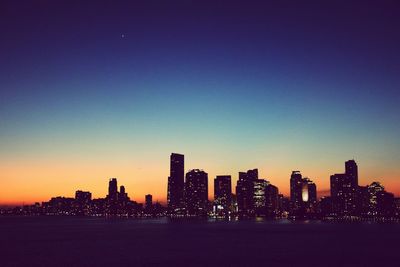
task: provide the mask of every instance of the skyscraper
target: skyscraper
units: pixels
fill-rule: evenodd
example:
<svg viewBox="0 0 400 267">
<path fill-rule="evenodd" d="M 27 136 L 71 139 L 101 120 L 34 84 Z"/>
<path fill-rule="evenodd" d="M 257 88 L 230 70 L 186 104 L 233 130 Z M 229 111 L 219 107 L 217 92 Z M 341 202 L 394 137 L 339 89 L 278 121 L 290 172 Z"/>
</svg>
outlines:
<svg viewBox="0 0 400 267">
<path fill-rule="evenodd" d="M 185 189 L 185 201 L 187 209 L 189 215 L 207 215 L 208 205 L 208 174 L 202 170 L 196 169 L 190 171 L 186 174 Z"/>
<path fill-rule="evenodd" d="M 278 188 L 275 186 L 271 184 L 269 184 L 266 186 L 265 193 L 265 197 L 266 215 L 272 217 L 273 217 L 277 215 L 279 207 L 279 195 Z"/>
<path fill-rule="evenodd" d="M 263 215 L 265 214 L 266 202 L 266 188 L 269 184 L 269 182 L 263 179 L 257 179 L 253 181 L 254 187 L 254 191 L 253 195 L 254 209 L 257 215 Z"/>
<path fill-rule="evenodd" d="M 168 186 L 167 199 L 168 207 L 172 213 L 184 207 L 183 196 L 184 198 L 184 155 L 180 154 L 172 153 L 170 157 L 170 175 L 168 178 Z"/>
<path fill-rule="evenodd" d="M 351 206 L 351 196 L 352 198 L 351 189 L 351 183 L 346 175 L 347 174 L 335 174 L 330 176 L 330 183 L 332 203 L 332 209 L 335 215 L 341 215 L 339 216 L 347 215 L 351 215 L 352 211 Z"/>
<path fill-rule="evenodd" d="M 216 176 L 215 180 L 214 181 L 214 212 L 220 215 L 225 215 L 229 214 L 232 202 L 232 197 L 231 199 L 232 194 L 231 177 L 230 175 L 225 175 L 221 176 Z"/>
<path fill-rule="evenodd" d="M 302 211 L 303 215 L 307 217 L 315 215 L 317 211 L 317 196 L 316 187 L 315 183 L 310 180 L 309 178 L 305 177 L 302 180 Z"/>
<path fill-rule="evenodd" d="M 317 195 L 316 188 L 316 184 L 308 178 L 306 177 L 302 179 L 303 186 L 302 184 L 302 201 L 314 204 L 317 202 Z"/>
<path fill-rule="evenodd" d="M 117 179 L 115 178 L 111 178 L 109 181 L 108 194 L 107 198 L 110 200 L 114 200 L 114 201 L 118 200 L 118 192 Z"/>
<path fill-rule="evenodd" d="M 317 191 L 316 184 L 314 182 L 310 181 L 308 183 L 308 190 L 309 198 L 309 202 L 312 203 L 316 204 L 317 202 Z"/>
<path fill-rule="evenodd" d="M 125 202 L 129 200 L 128 194 L 125 192 L 125 188 L 122 184 L 120 187 L 119 197 L 119 201 L 121 202 Z"/>
<path fill-rule="evenodd" d="M 331 192 L 333 211 L 336 215 L 343 216 L 358 215 L 360 212 L 360 191 L 358 185 L 358 170 L 356 162 L 354 160 L 350 160 L 345 162 L 345 173 L 332 175 L 330 179 L 331 187 Z"/>
<path fill-rule="evenodd" d="M 254 183 L 258 178 L 258 169 L 253 169 L 246 172 L 239 172 L 239 179 L 237 182 L 236 190 L 238 210 L 239 214 L 244 215 L 249 215 L 254 214 Z"/>
<path fill-rule="evenodd" d="M 348 176 L 353 187 L 357 187 L 358 185 L 358 167 L 355 161 L 353 160 L 349 160 L 345 162 L 345 172 L 347 176 Z"/>
<path fill-rule="evenodd" d="M 297 212 L 301 209 L 302 205 L 302 197 L 303 187 L 302 176 L 300 172 L 301 171 L 293 171 L 291 175 L 290 182 L 290 198 L 292 211 L 295 213 Z"/>
</svg>

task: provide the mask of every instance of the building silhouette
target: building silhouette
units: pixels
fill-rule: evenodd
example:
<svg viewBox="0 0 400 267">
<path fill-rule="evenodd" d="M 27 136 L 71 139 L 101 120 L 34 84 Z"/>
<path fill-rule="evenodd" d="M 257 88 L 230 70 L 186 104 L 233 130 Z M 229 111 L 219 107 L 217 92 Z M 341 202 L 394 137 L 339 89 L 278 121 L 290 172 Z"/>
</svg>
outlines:
<svg viewBox="0 0 400 267">
<path fill-rule="evenodd" d="M 118 190 L 117 179 L 115 178 L 111 178 L 109 181 L 109 183 L 107 199 L 116 201 L 117 199 L 118 201 Z"/>
<path fill-rule="evenodd" d="M 145 194 L 145 208 L 147 209 L 151 209 L 153 205 L 152 196 L 151 194 L 147 194 L 146 196 Z"/>
<path fill-rule="evenodd" d="M 75 193 L 74 212 L 78 215 L 86 215 L 90 214 L 90 208 L 92 199 L 92 195 L 90 192 L 78 190 Z"/>
<path fill-rule="evenodd" d="M 185 187 L 185 200 L 187 212 L 190 215 L 198 215 L 200 216 L 207 215 L 208 209 L 208 174 L 202 170 L 196 169 L 190 171 L 186 174 Z"/>
<path fill-rule="evenodd" d="M 278 187 L 275 186 L 271 184 L 268 184 L 265 189 L 265 211 L 267 216 L 270 217 L 274 217 L 278 215 L 280 206 L 279 205 L 279 198 L 280 200 Z M 283 199 L 283 195 L 281 195 L 282 197 Z"/>
<path fill-rule="evenodd" d="M 239 178 L 237 182 L 236 191 L 237 202 L 238 210 L 239 215 L 250 215 L 254 214 L 255 210 L 254 203 L 254 183 L 258 178 L 258 169 L 253 169 L 246 172 L 239 172 Z"/>
<path fill-rule="evenodd" d="M 130 200 L 127 193 L 126 194 L 125 188 L 122 184 L 120 187 L 120 191 L 118 195 L 118 200 L 123 203 L 124 203 Z"/>
<path fill-rule="evenodd" d="M 305 176 L 302 180 L 302 211 L 304 215 L 308 217 L 315 214 L 317 211 L 317 193 L 316 184 L 306 177 Z"/>
<path fill-rule="evenodd" d="M 221 175 L 216 177 L 214 180 L 214 213 L 218 215 L 223 216 L 229 215 L 230 211 L 231 211 L 232 201 L 232 195 L 231 176 L 229 175 Z"/>
<path fill-rule="evenodd" d="M 85 203 L 90 203 L 90 202 L 92 198 L 92 194 L 90 192 L 86 191 L 83 191 L 79 190 L 75 192 L 75 198 L 76 202 L 82 203 L 87 204 Z"/>
<path fill-rule="evenodd" d="M 360 211 L 360 190 L 358 186 L 358 168 L 356 163 L 353 159 L 345 162 L 345 173 L 341 174 L 335 174 L 331 176 L 330 180 L 332 203 L 333 207 L 333 211 L 336 216 L 352 216 L 359 215 Z"/>
<path fill-rule="evenodd" d="M 304 176 L 298 171 L 293 171 L 290 177 L 290 199 L 279 193 L 279 189 L 268 181 L 258 177 L 258 169 L 253 169 L 246 172 L 239 172 L 239 178 L 236 185 L 236 194 L 232 194 L 231 175 L 218 175 L 214 180 L 214 205 L 209 205 L 208 196 L 208 174 L 202 170 L 196 169 L 189 171 L 184 177 L 184 155 L 172 153 L 170 160 L 170 175 L 168 179 L 168 210 L 158 202 L 153 205 L 152 194 L 145 195 L 145 201 L 144 205 L 131 200 L 122 184 L 118 189 L 117 178 L 110 178 L 108 182 L 108 194 L 103 198 L 92 199 L 92 195 L 89 191 L 76 190 L 74 198 L 60 196 L 51 198 L 49 201 L 16 207 L 11 210 L 0 209 L 0 214 L 41 215 L 76 215 L 113 217 L 204 216 L 211 215 L 235 218 L 257 216 L 265 216 L 273 218 L 306 219 L 316 219 L 342 221 L 357 220 L 400 221 L 400 198 L 395 198 L 393 193 L 387 192 L 381 183 L 375 182 L 365 186 L 359 186 L 358 167 L 354 160 L 345 161 L 345 172 L 330 176 L 330 187 L 331 195 L 317 199 L 317 185 L 310 179 Z"/>
<path fill-rule="evenodd" d="M 355 161 L 353 160 L 349 160 L 345 162 L 345 174 L 347 175 L 352 186 L 352 187 L 356 188 L 358 185 L 358 167 Z"/>
<path fill-rule="evenodd" d="M 180 154 L 172 153 L 170 157 L 170 175 L 168 178 L 167 201 L 168 207 L 171 212 L 175 212 L 180 210 L 180 209 L 184 208 L 184 155 Z"/>
<path fill-rule="evenodd" d="M 302 175 L 300 171 L 293 171 L 291 175 L 290 182 L 290 194 L 291 210 L 293 214 L 296 214 L 300 212 L 302 208 L 302 200 L 303 184 Z"/>
</svg>

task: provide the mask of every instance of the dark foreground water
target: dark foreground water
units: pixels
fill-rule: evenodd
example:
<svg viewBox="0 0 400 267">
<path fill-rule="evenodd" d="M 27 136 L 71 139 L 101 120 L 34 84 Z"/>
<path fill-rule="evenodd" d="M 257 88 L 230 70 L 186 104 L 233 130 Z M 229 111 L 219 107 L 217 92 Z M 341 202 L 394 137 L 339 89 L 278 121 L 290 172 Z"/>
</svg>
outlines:
<svg viewBox="0 0 400 267">
<path fill-rule="evenodd" d="M 0 217 L 0 266 L 180 266 L 358 266 L 400 266 L 400 224 L 335 224 L 315 222 L 261 221 L 217 222 L 209 221 L 170 221 L 166 219 L 148 220 L 109 220 L 101 218 L 45 217 Z"/>
</svg>

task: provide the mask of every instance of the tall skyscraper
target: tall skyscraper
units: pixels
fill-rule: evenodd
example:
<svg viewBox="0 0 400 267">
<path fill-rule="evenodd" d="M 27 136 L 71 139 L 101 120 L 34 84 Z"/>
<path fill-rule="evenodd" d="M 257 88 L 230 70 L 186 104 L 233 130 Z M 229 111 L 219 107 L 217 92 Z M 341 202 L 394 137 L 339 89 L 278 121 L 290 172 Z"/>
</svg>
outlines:
<svg viewBox="0 0 400 267">
<path fill-rule="evenodd" d="M 291 175 L 290 182 L 290 198 L 292 210 L 294 213 L 301 209 L 302 205 L 302 197 L 303 187 L 302 176 L 300 172 L 301 171 L 293 171 Z"/>
<path fill-rule="evenodd" d="M 185 201 L 188 213 L 191 215 L 207 215 L 208 205 L 208 174 L 202 170 L 196 169 L 190 171 L 186 174 L 185 189 Z"/>
<path fill-rule="evenodd" d="M 215 180 L 214 181 L 214 212 L 220 215 L 227 215 L 229 212 L 231 207 L 232 201 L 232 195 L 231 176 L 229 175 L 224 175 L 222 176 L 216 176 Z"/>
<path fill-rule="evenodd" d="M 111 178 L 109 181 L 108 194 L 107 198 L 110 200 L 114 200 L 114 201 L 118 200 L 118 192 L 117 179 L 115 178 Z"/>
<path fill-rule="evenodd" d="M 278 188 L 275 186 L 271 184 L 268 184 L 266 187 L 265 192 L 265 196 L 266 204 L 265 202 L 266 210 L 266 215 L 270 216 L 274 216 L 277 215 L 279 206 L 279 195 Z"/>
<path fill-rule="evenodd" d="M 239 172 L 239 179 L 237 182 L 236 191 L 238 210 L 239 214 L 244 215 L 249 215 L 254 214 L 254 183 L 258 178 L 258 169 L 254 169 L 246 172 Z"/>
<path fill-rule="evenodd" d="M 253 181 L 254 187 L 254 191 L 253 195 L 254 209 L 257 215 L 263 215 L 265 214 L 266 202 L 266 189 L 269 184 L 269 182 L 263 179 L 257 179 Z"/>
<path fill-rule="evenodd" d="M 316 205 L 317 201 L 317 191 L 316 184 L 313 182 L 309 180 L 308 182 L 308 186 L 309 202 L 311 203 L 315 203 Z"/>
<path fill-rule="evenodd" d="M 309 179 L 309 178 L 306 177 L 302 179 L 303 186 L 302 184 L 302 201 L 315 204 L 317 201 L 317 195 L 316 188 L 316 184 Z"/>
<path fill-rule="evenodd" d="M 336 215 L 340 216 L 344 216 L 357 215 L 361 212 L 360 209 L 361 202 L 360 199 L 361 198 L 358 183 L 358 170 L 356 162 L 354 160 L 350 160 L 345 162 L 345 173 L 332 175 L 330 180 L 331 186 L 331 192 L 333 211 Z"/>
<path fill-rule="evenodd" d="M 308 178 L 304 177 L 302 180 L 302 209 L 302 215 L 306 216 L 306 217 L 315 215 L 317 211 L 317 199 L 316 184 L 313 182 Z"/>
<path fill-rule="evenodd" d="M 184 155 L 180 154 L 172 153 L 170 157 L 170 175 L 168 178 L 168 187 L 167 198 L 168 208 L 173 212 L 184 207 Z"/>
<path fill-rule="evenodd" d="M 348 176 L 353 187 L 357 187 L 358 185 L 358 167 L 355 161 L 353 160 L 349 160 L 345 162 L 345 174 Z"/>
<path fill-rule="evenodd" d="M 121 202 L 125 202 L 129 200 L 128 194 L 125 192 L 125 188 L 122 184 L 120 187 L 119 197 L 119 201 Z"/>
<path fill-rule="evenodd" d="M 332 203 L 332 210 L 335 215 L 351 215 L 352 211 L 351 206 L 351 196 L 352 198 L 351 189 L 351 184 L 346 174 L 335 174 L 330 176 L 330 183 Z"/>
</svg>

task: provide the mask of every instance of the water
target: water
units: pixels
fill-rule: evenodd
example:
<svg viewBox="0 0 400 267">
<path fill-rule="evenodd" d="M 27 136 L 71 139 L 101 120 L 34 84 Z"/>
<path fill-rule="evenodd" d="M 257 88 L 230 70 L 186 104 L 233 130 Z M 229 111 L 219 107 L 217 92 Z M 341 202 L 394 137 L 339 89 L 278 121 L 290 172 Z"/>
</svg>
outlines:
<svg viewBox="0 0 400 267">
<path fill-rule="evenodd" d="M 400 266 L 400 252 L 398 248 L 400 241 L 400 224 L 336 224 L 316 222 L 305 222 L 293 223 L 286 221 L 243 221 L 235 222 L 194 220 L 190 221 L 171 221 L 167 219 L 142 220 L 126 219 L 112 220 L 100 218 L 54 217 L 0 217 L 0 266 L 257 266 Z"/>
</svg>

